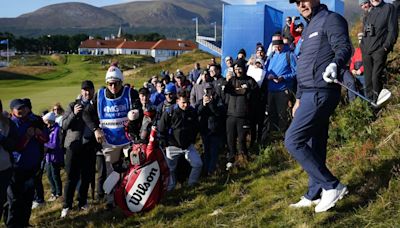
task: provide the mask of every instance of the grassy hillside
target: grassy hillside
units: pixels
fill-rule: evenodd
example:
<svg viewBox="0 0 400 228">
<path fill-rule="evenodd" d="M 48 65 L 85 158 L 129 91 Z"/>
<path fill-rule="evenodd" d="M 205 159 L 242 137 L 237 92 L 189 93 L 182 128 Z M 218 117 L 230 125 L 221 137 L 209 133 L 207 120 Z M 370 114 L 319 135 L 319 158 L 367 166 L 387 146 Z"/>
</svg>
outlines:
<svg viewBox="0 0 400 228">
<path fill-rule="evenodd" d="M 83 212 L 73 210 L 70 217 L 63 220 L 59 219 L 61 208 L 61 201 L 50 203 L 32 213 L 31 223 L 42 227 L 400 227 L 400 221 L 400 110 L 400 76 L 399 72 L 400 60 L 398 43 L 395 53 L 389 57 L 389 88 L 394 94 L 389 104 L 379 112 L 378 117 L 374 117 L 366 103 L 358 99 L 349 105 L 340 105 L 332 118 L 328 151 L 328 165 L 337 176 L 349 187 L 350 193 L 332 209 L 326 213 L 315 214 L 312 209 L 290 209 L 287 205 L 297 201 L 307 188 L 307 175 L 288 154 L 281 141 L 273 141 L 265 148 L 252 148 L 252 162 L 246 169 L 236 170 L 229 174 L 223 171 L 218 175 L 210 178 L 202 178 L 200 185 L 194 188 L 178 185 L 176 190 L 168 194 L 164 200 L 152 211 L 125 218 L 120 210 L 107 211 L 103 209 L 104 203 L 90 200 L 90 210 Z M 103 84 L 104 71 L 98 63 L 84 61 L 78 56 L 68 56 L 67 64 L 55 66 L 55 71 L 48 73 L 54 79 L 44 80 L 28 80 L 27 85 L 17 80 L 2 80 L 0 86 L 0 97 L 28 96 L 33 97 L 34 105 L 51 103 L 56 99 L 71 100 L 79 90 L 78 82 L 85 78 L 93 79 L 97 87 Z M 133 72 L 132 76 L 128 76 L 128 82 L 136 83 L 153 74 L 158 74 L 161 69 L 190 69 L 194 61 L 200 57 L 203 67 L 210 57 L 200 52 L 196 52 L 158 65 L 145 66 Z M 46 191 L 46 198 L 51 194 Z M 47 178 L 43 179 L 47 186 Z"/>
<path fill-rule="evenodd" d="M 126 71 L 125 76 L 125 83 L 129 83 L 140 88 L 144 81 L 148 79 L 153 75 L 159 75 L 162 69 L 168 70 L 173 73 L 178 69 L 182 70 L 186 73 L 190 71 L 195 61 L 199 61 L 204 68 L 212 56 L 196 49 L 194 52 L 182 55 L 175 59 L 158 64 L 152 64 L 153 58 L 145 56 L 86 56 L 70 55 L 34 56 L 16 57 L 11 59 L 12 67 L 0 68 L 0 98 L 3 101 L 4 107 L 8 107 L 9 101 L 17 97 L 21 98 L 28 97 L 32 100 L 34 111 L 39 112 L 50 107 L 57 102 L 61 102 L 64 106 L 73 101 L 80 91 L 80 82 L 84 80 L 91 80 L 94 82 L 96 89 L 104 85 L 104 79 L 107 68 L 110 62 L 118 61 L 121 68 Z M 134 70 L 129 70 L 135 65 L 137 68 Z"/>
</svg>

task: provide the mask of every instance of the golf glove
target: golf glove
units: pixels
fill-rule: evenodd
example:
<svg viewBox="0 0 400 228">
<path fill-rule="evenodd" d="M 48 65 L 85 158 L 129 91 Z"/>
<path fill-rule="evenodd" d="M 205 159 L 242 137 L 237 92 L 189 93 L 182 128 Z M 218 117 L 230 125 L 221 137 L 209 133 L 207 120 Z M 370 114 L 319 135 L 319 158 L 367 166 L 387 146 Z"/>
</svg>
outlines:
<svg viewBox="0 0 400 228">
<path fill-rule="evenodd" d="M 326 68 L 324 72 L 323 73 L 323 79 L 328 83 L 333 83 L 334 81 L 337 77 L 337 67 L 336 63 L 330 63 Z"/>
</svg>

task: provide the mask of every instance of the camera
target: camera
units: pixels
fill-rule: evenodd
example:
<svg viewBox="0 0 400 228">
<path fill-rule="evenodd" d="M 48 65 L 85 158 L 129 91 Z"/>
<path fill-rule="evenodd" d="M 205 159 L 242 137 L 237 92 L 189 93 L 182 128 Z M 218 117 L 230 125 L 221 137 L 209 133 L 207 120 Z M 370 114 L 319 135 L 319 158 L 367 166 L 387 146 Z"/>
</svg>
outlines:
<svg viewBox="0 0 400 228">
<path fill-rule="evenodd" d="M 364 27 L 364 32 L 365 36 L 375 36 L 375 28 L 373 24 L 366 24 Z"/>
<path fill-rule="evenodd" d="M 293 19 L 298 20 L 301 18 L 298 16 L 297 16 Z"/>
</svg>

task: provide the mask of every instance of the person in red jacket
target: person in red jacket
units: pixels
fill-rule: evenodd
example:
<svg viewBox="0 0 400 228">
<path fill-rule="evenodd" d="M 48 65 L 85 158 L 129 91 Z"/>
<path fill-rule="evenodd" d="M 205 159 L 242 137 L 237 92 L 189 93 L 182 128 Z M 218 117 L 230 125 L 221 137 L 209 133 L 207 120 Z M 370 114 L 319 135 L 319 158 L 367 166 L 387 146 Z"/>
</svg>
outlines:
<svg viewBox="0 0 400 228">
<path fill-rule="evenodd" d="M 290 32 L 291 34 L 294 38 L 294 43 L 296 46 L 301 37 L 304 27 L 303 23 L 298 23 L 300 24 L 296 25 L 295 24 L 296 17 L 293 17 L 292 20 L 290 27 Z"/>
<path fill-rule="evenodd" d="M 365 92 L 365 88 L 364 75 L 363 77 L 364 71 L 364 67 L 362 59 L 362 54 L 360 46 L 359 48 L 358 46 L 355 50 L 353 55 L 351 59 L 350 66 L 350 71 L 353 76 L 360 82 L 363 88 L 363 92 Z M 360 45 L 363 35 L 365 34 L 361 33 L 358 33 L 358 42 Z"/>
</svg>

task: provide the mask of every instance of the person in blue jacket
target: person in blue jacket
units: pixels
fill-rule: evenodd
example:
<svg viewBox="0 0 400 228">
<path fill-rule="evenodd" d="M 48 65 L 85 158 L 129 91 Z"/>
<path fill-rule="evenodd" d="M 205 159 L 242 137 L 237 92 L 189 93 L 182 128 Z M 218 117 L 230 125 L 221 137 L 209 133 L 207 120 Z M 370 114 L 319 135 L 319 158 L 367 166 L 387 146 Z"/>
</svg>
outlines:
<svg viewBox="0 0 400 228">
<path fill-rule="evenodd" d="M 324 212 L 331 208 L 348 193 L 347 187 L 341 183 L 330 171 L 326 165 L 327 143 L 328 136 L 329 120 L 340 100 L 340 86 L 333 81 L 343 74 L 343 72 L 351 56 L 352 48 L 349 37 L 347 21 L 340 15 L 328 10 L 326 5 L 321 4 L 319 0 L 289 0 L 290 3 L 296 3 L 297 9 L 306 21 L 308 25 L 302 35 L 301 55 L 297 61 L 297 87 L 296 102 L 293 108 L 293 120 L 285 135 L 285 145 L 291 155 L 298 161 L 309 177 L 308 192 L 296 203 L 289 206 L 294 207 L 310 207 L 316 204 L 315 212 Z"/>
<path fill-rule="evenodd" d="M 272 41 L 274 52 L 269 59 L 267 65 L 268 93 L 268 112 L 271 130 L 284 132 L 288 127 L 290 116 L 289 118 L 288 106 L 290 99 L 290 93 L 292 90 L 293 81 L 296 75 L 296 57 L 290 50 L 289 46 L 284 45 L 282 36 L 280 39 Z"/>
<path fill-rule="evenodd" d="M 15 99 L 10 102 L 10 107 L 12 115 L 11 119 L 17 127 L 18 134 L 16 147 L 12 154 L 14 161 L 14 170 L 12 174 L 11 181 L 7 189 L 8 209 L 8 217 L 6 223 L 7 227 L 25 227 L 30 226 L 29 221 L 31 213 L 32 203 L 34 196 L 34 182 L 35 175 L 39 169 L 42 158 L 41 146 L 49 140 L 47 132 L 41 128 L 35 116 L 31 115 L 26 103 L 21 99 Z"/>
</svg>

